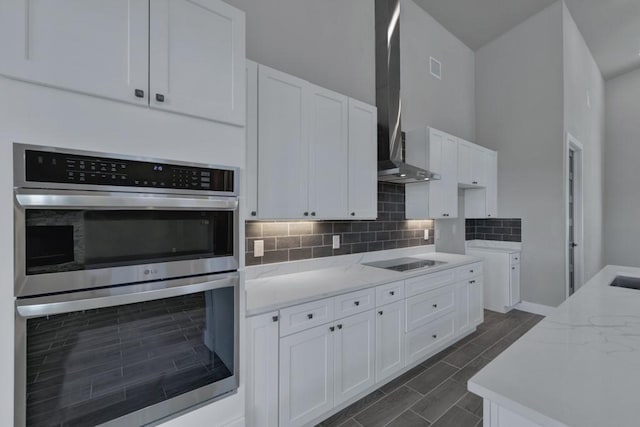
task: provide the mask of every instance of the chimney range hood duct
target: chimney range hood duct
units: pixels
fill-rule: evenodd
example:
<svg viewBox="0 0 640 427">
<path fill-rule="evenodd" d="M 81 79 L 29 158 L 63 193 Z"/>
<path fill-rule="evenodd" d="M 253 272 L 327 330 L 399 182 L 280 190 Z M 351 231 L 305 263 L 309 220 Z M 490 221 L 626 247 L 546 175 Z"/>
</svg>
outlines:
<svg viewBox="0 0 640 427">
<path fill-rule="evenodd" d="M 376 53 L 376 100 L 378 116 L 378 180 L 387 182 L 402 183 L 422 182 L 440 178 L 429 171 L 406 163 L 404 157 L 401 129 L 401 114 L 402 106 L 400 92 L 400 0 L 375 0 L 375 31 Z"/>
</svg>

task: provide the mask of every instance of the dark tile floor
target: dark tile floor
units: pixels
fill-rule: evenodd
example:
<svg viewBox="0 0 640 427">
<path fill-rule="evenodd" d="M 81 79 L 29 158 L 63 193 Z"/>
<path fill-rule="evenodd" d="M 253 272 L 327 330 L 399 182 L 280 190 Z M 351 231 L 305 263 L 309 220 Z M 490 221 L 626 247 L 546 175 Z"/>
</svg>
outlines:
<svg viewBox="0 0 640 427">
<path fill-rule="evenodd" d="M 482 399 L 467 391 L 467 382 L 472 376 L 541 320 L 541 316 L 514 310 L 507 314 L 502 314 L 485 310 L 485 321 L 478 327 L 477 331 L 368 395 L 315 427 L 383 427 L 419 427 L 423 426 L 446 427 L 471 427 L 482 426 Z"/>
</svg>

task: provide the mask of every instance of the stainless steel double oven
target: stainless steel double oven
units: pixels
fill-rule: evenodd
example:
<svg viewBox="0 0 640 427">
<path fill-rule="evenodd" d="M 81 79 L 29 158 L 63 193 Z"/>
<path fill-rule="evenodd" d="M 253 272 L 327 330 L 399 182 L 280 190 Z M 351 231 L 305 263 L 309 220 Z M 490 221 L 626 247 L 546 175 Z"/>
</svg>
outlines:
<svg viewBox="0 0 640 427">
<path fill-rule="evenodd" d="M 14 144 L 15 295 L 16 299 L 15 343 L 15 426 L 118 425 L 147 425 L 233 392 L 238 388 L 238 172 L 236 168 L 174 162 L 99 153 Z"/>
</svg>

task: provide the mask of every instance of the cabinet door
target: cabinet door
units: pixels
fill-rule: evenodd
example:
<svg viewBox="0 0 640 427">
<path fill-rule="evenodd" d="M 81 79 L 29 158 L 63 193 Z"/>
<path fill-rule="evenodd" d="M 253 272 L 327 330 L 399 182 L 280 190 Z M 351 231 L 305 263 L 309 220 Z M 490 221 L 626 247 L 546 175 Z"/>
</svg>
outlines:
<svg viewBox="0 0 640 427">
<path fill-rule="evenodd" d="M 308 219 L 308 129 L 307 112 L 309 89 L 308 82 L 261 65 L 258 72 L 258 175 L 259 179 L 258 198 L 258 209 L 262 219 Z"/>
<path fill-rule="evenodd" d="M 355 219 L 375 219 L 377 215 L 377 108 L 349 98 L 349 122 L 348 167 L 349 182 L 348 195 L 348 209 L 349 217 Z"/>
<path fill-rule="evenodd" d="M 246 172 L 245 176 L 246 180 L 246 218 L 251 219 L 255 219 L 259 216 L 258 209 L 258 76 L 258 64 L 252 61 L 246 61 L 246 97 L 247 121 L 245 129 L 247 144 L 247 151 L 246 155 L 247 161 Z"/>
<path fill-rule="evenodd" d="M 148 48 L 149 2 L 144 0 L 113 0 L 109 1 L 89 0 L 81 1 L 73 0 L 43 1 L 8 0 L 0 2 L 0 55 L 0 74 L 27 81 L 133 103 L 148 105 Z M 136 97 L 136 90 L 142 91 Z"/>
<path fill-rule="evenodd" d="M 376 322 L 376 352 L 375 356 L 376 374 L 376 382 L 380 382 L 388 378 L 405 367 L 405 347 L 404 343 L 405 331 L 404 325 L 405 321 L 405 305 L 404 301 L 400 301 L 383 306 L 377 309 Z"/>
<path fill-rule="evenodd" d="M 245 13 L 219 0 L 155 0 L 150 3 L 149 53 L 150 105 L 156 108 L 239 125 L 245 124 L 245 24 Z"/>
<path fill-rule="evenodd" d="M 447 213 L 446 218 L 454 218 L 458 216 L 458 184 L 457 180 L 458 172 L 458 146 L 456 137 L 448 136 L 443 146 L 442 155 L 443 174 L 442 183 L 442 204 L 443 210 Z"/>
<path fill-rule="evenodd" d="M 521 301 L 520 294 L 520 264 L 516 264 L 511 266 L 510 275 L 510 286 L 509 293 L 510 297 L 509 306 L 513 306 Z"/>
<path fill-rule="evenodd" d="M 486 177 L 487 151 L 474 144 L 471 161 L 471 168 L 472 178 L 471 183 L 473 186 L 486 187 Z"/>
<path fill-rule="evenodd" d="M 473 180 L 472 175 L 472 159 L 474 154 L 474 150 L 472 145 L 468 142 L 463 140 L 459 140 L 458 149 L 458 183 L 466 185 L 471 185 Z"/>
<path fill-rule="evenodd" d="M 469 282 L 472 280 L 467 280 L 456 283 L 456 308 L 455 329 L 457 334 L 463 334 L 471 329 L 471 324 L 470 320 L 471 312 L 471 288 Z"/>
<path fill-rule="evenodd" d="M 370 311 L 349 317 L 336 322 L 334 367 L 335 371 L 334 390 L 334 405 L 338 405 L 353 397 L 372 386 L 375 381 L 375 311 Z"/>
<path fill-rule="evenodd" d="M 486 215 L 490 218 L 498 218 L 497 200 L 498 182 L 497 178 L 498 162 L 498 154 L 495 152 L 487 152 L 486 157 L 486 175 L 487 179 L 486 184 Z"/>
<path fill-rule="evenodd" d="M 335 333 L 330 330 L 334 326 L 324 325 L 280 339 L 280 399 L 280 426 L 285 427 L 301 426 L 333 408 L 334 378 L 334 339 Z"/>
<path fill-rule="evenodd" d="M 308 195 L 310 216 L 320 219 L 334 219 L 347 217 L 348 203 L 348 188 L 345 184 L 348 180 L 348 97 L 316 86 L 309 85 L 311 89 L 310 100 L 310 126 L 309 165 L 309 184 Z"/>
<path fill-rule="evenodd" d="M 483 279 L 480 277 L 476 277 L 468 280 L 469 284 L 469 297 L 470 325 L 472 328 L 477 326 L 484 321 L 484 311 L 483 288 Z"/>
<path fill-rule="evenodd" d="M 445 171 L 443 161 L 443 147 L 449 136 L 445 133 L 429 127 L 429 148 L 427 152 L 428 158 L 427 168 L 432 172 L 443 174 Z"/>
<path fill-rule="evenodd" d="M 256 427 L 278 427 L 278 356 L 279 344 L 278 321 L 278 311 L 259 316 L 251 317 L 247 320 L 248 326 L 248 336 L 247 397 L 247 413 L 248 425 Z"/>
</svg>

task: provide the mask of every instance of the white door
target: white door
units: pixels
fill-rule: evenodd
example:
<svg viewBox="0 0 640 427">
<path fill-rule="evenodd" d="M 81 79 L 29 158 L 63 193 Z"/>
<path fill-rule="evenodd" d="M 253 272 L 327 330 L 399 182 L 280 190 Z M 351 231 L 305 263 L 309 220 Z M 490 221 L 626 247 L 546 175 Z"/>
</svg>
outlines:
<svg viewBox="0 0 640 427">
<path fill-rule="evenodd" d="M 478 146 L 474 144 L 472 153 L 471 164 L 471 171 L 472 175 L 471 184 L 475 186 L 479 186 L 482 187 L 486 186 L 486 158 L 487 151 Z"/>
<path fill-rule="evenodd" d="M 520 264 L 516 264 L 511 266 L 510 275 L 510 293 L 509 291 L 510 297 L 509 306 L 513 306 L 521 301 L 520 294 Z"/>
<path fill-rule="evenodd" d="M 473 180 L 472 175 L 472 159 L 474 154 L 474 150 L 472 145 L 468 142 L 463 140 L 459 140 L 458 149 L 458 183 L 466 185 L 471 185 Z"/>
<path fill-rule="evenodd" d="M 348 212 L 350 217 L 354 219 L 375 219 L 377 215 L 377 108 L 349 98 L 349 121 L 348 164 L 349 185 L 348 194 Z"/>
<path fill-rule="evenodd" d="M 256 62 L 246 60 L 246 107 L 247 111 L 246 115 L 247 119 L 245 130 L 247 145 L 247 151 L 246 156 L 247 160 L 246 175 L 246 218 L 251 219 L 255 219 L 259 216 L 258 209 L 258 66 Z"/>
<path fill-rule="evenodd" d="M 471 323 L 470 319 L 471 315 L 471 296 L 470 280 L 464 280 L 456 284 L 456 308 L 455 327 L 456 333 L 466 333 L 471 327 Z"/>
<path fill-rule="evenodd" d="M 278 375 L 279 343 L 278 312 L 274 312 L 263 315 L 248 318 L 248 343 L 247 352 L 248 356 L 247 377 L 247 424 L 256 427 L 278 427 Z"/>
<path fill-rule="evenodd" d="M 316 86 L 310 85 L 311 90 L 310 121 L 309 166 L 309 213 L 311 217 L 323 219 L 347 218 L 348 205 L 348 172 L 348 97 Z"/>
<path fill-rule="evenodd" d="M 150 71 L 150 103 L 152 107 L 238 125 L 245 125 L 245 18 L 243 12 L 219 0 L 155 0 L 150 3 L 150 53 L 149 57 Z"/>
<path fill-rule="evenodd" d="M 259 179 L 258 206 L 260 217 L 264 219 L 304 219 L 309 217 L 308 202 L 308 152 L 309 138 L 308 111 L 309 84 L 303 80 L 264 66 L 260 65 L 258 75 L 258 147 L 258 175 Z"/>
<path fill-rule="evenodd" d="M 334 405 L 338 405 L 372 386 L 375 382 L 375 312 L 372 310 L 336 321 L 334 371 L 335 369 L 334 390 Z"/>
<path fill-rule="evenodd" d="M 376 352 L 375 356 L 376 372 L 376 382 L 380 382 L 396 373 L 405 367 L 405 347 L 404 343 L 405 331 L 405 301 L 398 301 L 398 302 L 379 307 L 376 311 Z"/>
<path fill-rule="evenodd" d="M 27 81 L 133 103 L 148 105 L 148 46 L 149 2 L 145 0 L 69 0 L 45 1 L 3 0 L 0 5 L 0 74 Z"/>
<path fill-rule="evenodd" d="M 476 278 L 469 279 L 470 284 L 469 285 L 469 297 L 470 325 L 472 328 L 477 326 L 484 321 L 484 312 L 483 289 L 483 282 L 482 278 L 478 277 Z"/>
<path fill-rule="evenodd" d="M 485 160 L 486 162 L 486 216 L 490 218 L 497 218 L 498 216 L 497 202 L 498 190 L 498 181 L 497 177 L 498 165 L 498 156 L 497 152 L 487 152 Z"/>
<path fill-rule="evenodd" d="M 330 331 L 334 326 L 324 325 L 285 337 L 280 340 L 280 409 L 279 414 L 280 426 L 285 427 L 301 426 L 333 408 L 334 378 L 334 340 L 335 332 Z"/>
</svg>

